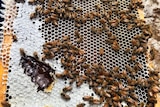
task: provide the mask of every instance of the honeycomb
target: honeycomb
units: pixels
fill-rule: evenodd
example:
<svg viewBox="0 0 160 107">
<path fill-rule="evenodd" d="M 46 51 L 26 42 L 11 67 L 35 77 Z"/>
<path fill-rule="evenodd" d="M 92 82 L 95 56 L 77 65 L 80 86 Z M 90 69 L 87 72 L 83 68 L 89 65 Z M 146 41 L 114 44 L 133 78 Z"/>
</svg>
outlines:
<svg viewBox="0 0 160 107">
<path fill-rule="evenodd" d="M 80 35 L 83 35 L 83 42 L 79 44 L 76 43 L 74 35 L 74 31 L 78 29 L 75 26 L 73 20 L 58 19 L 58 27 L 56 27 L 51 23 L 46 24 L 44 21 L 45 16 L 40 16 L 36 19 L 30 20 L 29 14 L 34 11 L 35 7 L 34 5 L 29 5 L 27 1 L 24 3 L 16 3 L 16 7 L 18 8 L 18 13 L 11 25 L 5 25 L 9 23 L 4 22 L 4 31 L 5 33 L 5 28 L 13 26 L 13 33 L 17 36 L 18 40 L 17 42 L 12 44 L 10 52 L 10 59 L 8 73 L 8 78 L 6 96 L 6 101 L 9 101 L 13 107 L 28 107 L 32 106 L 37 107 L 41 107 L 45 106 L 52 107 L 73 107 L 77 104 L 83 102 L 82 97 L 86 95 L 90 95 L 98 98 L 98 97 L 93 90 L 89 88 L 88 84 L 82 84 L 82 86 L 77 88 L 75 82 L 73 85 L 73 91 L 69 92 L 71 99 L 69 102 L 62 100 L 60 95 L 61 91 L 64 86 L 68 86 L 69 82 L 67 79 L 63 80 L 57 79 L 51 93 L 37 92 L 35 84 L 31 82 L 29 77 L 26 76 L 23 72 L 23 70 L 19 64 L 20 56 L 19 52 L 19 48 L 25 48 L 27 55 L 32 55 L 33 52 L 37 52 L 42 54 L 42 47 L 44 43 L 58 39 L 62 39 L 64 35 L 69 35 L 73 44 L 79 48 L 83 49 L 85 52 L 85 56 L 87 59 L 87 63 L 93 64 L 103 62 L 106 70 L 110 71 L 113 67 L 118 66 L 120 67 L 120 72 L 125 70 L 125 65 L 127 64 L 133 67 L 134 63 L 129 62 L 128 60 L 131 56 L 132 51 L 129 53 L 125 54 L 124 51 L 127 48 L 131 48 L 131 39 L 136 35 L 141 33 L 141 30 L 138 28 L 134 28 L 130 30 L 127 30 L 127 24 L 121 23 L 116 27 L 108 26 L 111 33 L 117 37 L 118 42 L 120 45 L 120 50 L 116 53 L 111 47 L 111 45 L 105 43 L 105 41 L 108 36 L 106 32 L 104 32 L 97 34 L 92 33 L 90 29 L 93 26 L 97 28 L 102 28 L 97 18 L 92 21 L 88 21 L 79 28 Z M 103 3 L 99 0 L 88 0 L 84 1 L 78 0 L 73 0 L 73 5 L 77 7 L 81 7 L 83 10 L 83 15 L 88 12 L 93 11 L 97 11 L 94 6 L 98 4 L 104 9 L 109 10 L 109 6 Z M 149 77 L 147 66 L 146 58 L 145 54 L 140 54 L 136 60 L 136 61 L 141 63 L 143 65 L 143 69 L 139 71 L 134 77 L 137 81 L 138 78 L 144 78 L 144 79 Z M 63 55 L 61 53 L 53 58 L 55 59 L 45 61 L 48 63 L 58 72 L 63 72 L 64 68 L 62 66 L 60 59 Z M 147 103 L 147 89 L 137 86 L 135 92 L 138 96 L 139 102 L 143 102 Z M 119 2 L 118 9 L 123 10 L 128 8 L 130 0 L 116 0 Z M 104 49 L 105 53 L 102 57 L 99 55 L 99 51 L 100 47 Z M 7 10 L 12 13 L 6 13 L 4 14 L 14 16 L 12 11 L 17 9 L 13 8 Z M 114 12 L 110 18 L 112 19 L 119 18 Z M 87 107 L 94 107 L 94 105 L 90 105 L 89 103 L 85 103 Z M 132 10 L 132 13 L 134 13 L 138 16 L 137 10 Z M 122 80 L 125 87 L 128 83 L 124 80 Z M 79 66 L 76 70 L 84 71 Z M 44 7 L 48 6 L 47 5 L 47 0 L 45 0 Z M 95 105 L 95 107 L 100 107 L 104 104 L 100 105 Z M 3 51 L 6 49 L 4 47 Z"/>
<path fill-rule="evenodd" d="M 4 1 L 5 5 L 3 4 L 2 3 L 3 8 L 1 10 L 1 14 L 3 19 L 4 17 L 4 21 L 2 23 L 0 34 L 1 48 L 4 50 L 1 50 L 0 54 L 2 58 L 2 62 L 5 67 L 9 66 L 8 65 L 7 63 L 9 62 L 9 57 L 10 59 L 9 55 L 10 49 L 9 50 L 11 43 L 7 41 L 6 42 L 5 35 L 8 38 L 9 35 L 11 38 L 14 33 L 13 30 L 13 26 L 12 26 L 14 18 L 16 17 L 17 13 L 17 9 L 15 5 L 15 2 L 13 1 L 9 1 L 11 2 Z M 4 8 L 6 9 L 3 9 Z"/>
</svg>

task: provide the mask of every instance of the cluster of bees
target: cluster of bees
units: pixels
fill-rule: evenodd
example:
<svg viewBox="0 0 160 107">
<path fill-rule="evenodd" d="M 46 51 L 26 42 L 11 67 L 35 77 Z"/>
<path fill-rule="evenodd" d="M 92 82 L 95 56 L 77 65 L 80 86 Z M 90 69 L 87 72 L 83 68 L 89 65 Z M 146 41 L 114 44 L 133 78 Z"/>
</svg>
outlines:
<svg viewBox="0 0 160 107">
<path fill-rule="evenodd" d="M 142 2 L 141 2 L 138 0 L 131 0 L 131 4 L 130 4 L 128 9 L 123 10 L 119 10 L 118 8 L 118 4 L 120 4 L 116 1 L 106 0 L 101 0 L 104 4 L 108 4 L 110 9 L 108 10 L 103 9 L 100 4 L 95 5 L 96 11 L 86 12 L 88 13 L 83 13 L 83 9 L 79 7 L 78 8 L 76 7 L 72 4 L 72 0 L 49 0 L 46 9 L 45 7 L 40 4 L 42 4 L 46 1 L 42 0 L 29 0 L 29 4 L 37 4 L 36 9 L 35 7 L 35 12 L 31 13 L 30 16 L 31 19 L 35 18 L 38 16 L 45 16 L 45 18 L 44 20 L 46 24 L 48 23 L 52 23 L 56 26 L 58 26 L 58 20 L 64 18 L 62 19 L 73 20 L 75 21 L 75 27 L 79 28 L 87 21 L 92 21 L 96 18 L 98 18 L 99 21 L 102 26 L 101 28 L 97 28 L 93 26 L 91 26 L 91 32 L 94 33 L 98 34 L 103 32 L 103 31 L 107 32 L 107 34 L 109 37 L 110 38 L 106 40 L 106 42 L 112 45 L 113 46 L 111 46 L 113 50 L 118 51 L 120 50 L 120 46 L 115 36 L 115 35 L 110 34 L 108 25 L 110 25 L 112 27 L 116 27 L 118 26 L 120 22 L 128 24 L 127 25 L 127 29 L 130 30 L 136 27 L 143 27 L 145 33 L 149 33 L 145 30 L 148 29 L 144 27 L 144 23 L 145 23 L 143 20 L 137 19 L 136 14 L 132 13 L 131 11 L 136 8 L 141 8 L 143 7 Z M 110 15 L 115 14 L 120 17 L 118 18 L 116 18 L 112 19 Z M 82 38 L 80 38 L 79 41 L 82 41 Z M 143 51 L 143 49 L 139 50 L 142 51 Z M 54 7 L 53 5 L 54 3 Z"/>
<path fill-rule="evenodd" d="M 72 90 L 72 85 L 75 81 L 77 87 L 79 87 L 84 83 L 88 83 L 89 87 L 100 97 L 95 99 L 93 96 L 84 96 L 82 99 L 92 105 L 98 105 L 103 104 L 103 107 L 122 107 L 121 102 L 125 101 L 129 107 L 144 107 L 145 104 L 148 107 L 153 107 L 157 102 L 156 98 L 156 94 L 160 91 L 158 79 L 158 75 L 159 71 L 153 71 L 149 70 L 149 77 L 146 79 L 142 78 L 134 79 L 134 76 L 143 68 L 142 64 L 136 61 L 138 55 L 146 53 L 147 49 L 147 43 L 148 39 L 152 36 L 152 31 L 149 25 L 145 25 L 145 21 L 137 18 L 135 14 L 130 11 L 139 8 L 143 8 L 142 2 L 138 0 L 131 0 L 128 9 L 122 10 L 117 9 L 119 2 L 110 0 L 101 0 L 101 2 L 110 6 L 110 10 L 106 10 L 102 8 L 100 4 L 95 5 L 96 11 L 92 11 L 87 13 L 83 13 L 83 9 L 75 7 L 72 3 L 72 0 L 49 0 L 46 9 L 40 4 L 44 4 L 45 0 L 29 0 L 29 4 L 37 4 L 37 7 L 35 8 L 35 12 L 30 14 L 31 19 L 35 18 L 38 16 L 45 16 L 44 23 L 53 23 L 53 25 L 58 26 L 58 20 L 60 19 L 75 20 L 75 27 L 80 28 L 87 21 L 91 21 L 97 18 L 102 26 L 101 28 L 97 28 L 93 26 L 91 28 L 91 33 L 99 34 L 103 32 L 107 32 L 108 38 L 104 42 L 111 44 L 112 49 L 117 52 L 121 49 L 118 41 L 117 37 L 110 32 L 109 27 L 118 27 L 119 23 L 126 23 L 128 31 L 136 27 L 141 28 L 141 34 L 136 35 L 131 39 L 132 48 L 126 48 L 124 52 L 125 54 L 130 53 L 132 54 L 131 58 L 128 60 L 135 63 L 134 67 L 127 65 L 124 67 L 127 68 L 120 73 L 120 67 L 117 66 L 109 71 L 107 71 L 102 63 L 98 63 L 92 64 L 86 63 L 85 51 L 73 45 L 70 39 L 70 36 L 63 36 L 63 38 L 45 43 L 43 46 L 43 60 L 47 59 L 51 59 L 61 53 L 62 55 L 61 62 L 64 68 L 65 69 L 63 73 L 56 73 L 56 77 L 60 79 L 69 79 L 69 86 L 64 87 L 62 90 L 61 97 L 68 102 L 71 98 L 67 92 Z M 139 102 L 138 96 L 134 92 L 136 86 L 138 86 L 147 89 L 147 103 Z M 74 36 L 76 37 L 77 44 L 82 43 L 83 41 L 83 36 L 80 35 L 79 30 L 75 30 Z M 105 55 L 105 51 L 103 48 L 99 48 L 99 55 Z M 128 82 L 127 86 L 122 86 L 122 79 Z M 85 103 L 81 102 L 83 103 L 77 104 L 77 107 L 84 107 Z M 112 19 L 111 17 L 112 14 L 115 14 L 119 17 Z M 83 73 L 77 68 L 81 67 L 84 71 Z"/>
<path fill-rule="evenodd" d="M 120 67 L 115 67 L 110 71 L 106 71 L 105 67 L 101 64 L 95 64 L 89 65 L 91 64 L 86 63 L 86 58 L 82 56 L 85 54 L 84 50 L 78 48 L 74 46 L 70 40 L 69 36 L 64 36 L 62 40 L 57 40 L 45 43 L 43 46 L 43 54 L 44 52 L 43 60 L 53 58 L 59 54 L 60 53 L 62 53 L 63 58 L 61 58 L 61 62 L 63 66 L 65 69 L 63 73 L 56 73 L 56 77 L 60 79 L 65 79 L 66 77 L 69 81 L 69 86 L 63 88 L 62 91 L 61 95 L 63 99 L 67 100 L 67 101 L 71 99 L 67 92 L 72 90 L 72 86 L 73 82 L 75 82 L 77 87 L 80 87 L 83 83 L 87 82 L 88 83 L 90 88 L 92 88 L 95 93 L 96 94 L 100 97 L 99 99 L 95 98 L 92 96 L 85 96 L 82 98 L 84 101 L 88 101 L 91 104 L 97 104 L 95 105 L 101 104 L 105 102 L 104 107 L 108 107 L 110 105 L 120 107 L 121 105 L 121 101 L 125 101 L 128 105 L 133 106 L 138 105 L 139 102 L 138 97 L 134 92 L 135 88 L 135 86 L 139 86 L 141 87 L 148 88 L 148 102 L 147 106 L 152 107 L 155 102 L 156 104 L 156 96 L 154 95 L 160 91 L 158 80 L 158 72 L 156 71 L 150 71 L 149 73 L 150 77 L 147 79 L 140 78 L 136 80 L 132 78 L 136 75 L 137 71 L 141 70 L 143 66 L 138 62 L 136 62 L 134 67 L 130 67 L 129 65 L 126 65 L 126 70 L 119 72 Z M 79 70 L 77 70 L 78 65 L 79 66 L 84 69 L 84 74 L 81 74 Z M 122 84 L 122 80 L 126 80 L 128 84 L 125 88 Z M 83 107 L 86 103 L 82 103 L 77 105 L 77 107 Z M 100 55 L 103 55 L 104 51 L 103 49 L 100 49 Z M 143 107 L 143 103 L 141 103 L 141 107 Z M 79 58 L 80 55 L 83 58 Z M 127 76 L 129 72 L 130 76 Z M 116 78 L 117 80 L 114 79 Z"/>
</svg>

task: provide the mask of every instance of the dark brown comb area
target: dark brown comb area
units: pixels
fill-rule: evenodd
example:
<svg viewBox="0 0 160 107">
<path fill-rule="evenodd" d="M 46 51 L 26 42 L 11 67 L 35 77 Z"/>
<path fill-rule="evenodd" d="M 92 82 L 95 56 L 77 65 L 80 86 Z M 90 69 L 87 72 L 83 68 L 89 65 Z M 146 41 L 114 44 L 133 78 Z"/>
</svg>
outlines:
<svg viewBox="0 0 160 107">
<path fill-rule="evenodd" d="M 25 55 L 23 56 L 22 56 L 20 60 L 20 64 L 22 65 L 22 68 L 24 68 L 24 73 L 31 77 L 31 81 L 35 83 L 37 85 L 38 85 L 37 91 L 42 90 L 43 90 L 49 86 L 50 86 L 53 81 L 54 83 L 54 78 L 51 74 L 55 73 L 55 72 L 49 65 L 45 63 L 40 61 L 33 57 L 31 56 Z"/>
</svg>

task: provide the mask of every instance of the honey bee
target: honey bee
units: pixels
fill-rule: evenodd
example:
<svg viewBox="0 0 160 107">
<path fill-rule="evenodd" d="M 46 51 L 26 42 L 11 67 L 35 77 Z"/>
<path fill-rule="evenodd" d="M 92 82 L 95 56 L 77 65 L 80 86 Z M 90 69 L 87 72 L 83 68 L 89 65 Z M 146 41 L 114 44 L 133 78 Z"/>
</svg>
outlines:
<svg viewBox="0 0 160 107">
<path fill-rule="evenodd" d="M 70 96 L 63 92 L 62 91 L 61 96 L 62 98 L 68 101 L 69 100 L 71 99 Z"/>
<path fill-rule="evenodd" d="M 72 87 L 70 86 L 65 87 L 63 88 L 63 92 L 67 92 L 72 90 Z"/>
<path fill-rule="evenodd" d="M 131 92 L 130 95 L 130 97 L 134 99 L 134 100 L 138 100 L 138 96 L 133 92 Z"/>
<path fill-rule="evenodd" d="M 102 55 L 104 55 L 104 49 L 102 48 L 99 49 L 99 54 Z"/>
<path fill-rule="evenodd" d="M 119 51 L 120 49 L 120 47 L 117 41 L 115 40 L 114 40 L 112 45 L 112 49 L 116 51 Z"/>
<path fill-rule="evenodd" d="M 58 21 L 56 20 L 52 20 L 52 23 L 56 26 L 58 26 Z"/>
<path fill-rule="evenodd" d="M 107 32 L 108 37 L 111 37 L 112 35 L 112 33 L 111 32 Z"/>
<path fill-rule="evenodd" d="M 127 71 L 133 74 L 137 73 L 136 72 L 136 70 L 135 70 L 131 67 L 128 65 L 125 66 Z"/>
<path fill-rule="evenodd" d="M 83 84 L 83 80 L 82 79 L 78 79 L 80 80 L 76 82 L 76 86 L 79 87 Z"/>
<path fill-rule="evenodd" d="M 1 104 L 3 107 L 11 107 L 11 103 L 10 105 L 7 101 L 2 101 Z"/>
<path fill-rule="evenodd" d="M 81 18 L 81 22 L 82 24 L 86 23 L 87 19 L 85 16 Z"/>
<path fill-rule="evenodd" d="M 35 52 L 33 54 L 34 58 L 36 58 L 38 60 L 39 59 L 38 54 L 39 53 Z"/>
<path fill-rule="evenodd" d="M 75 11 L 73 10 L 75 9 L 71 6 L 67 7 L 66 6 L 66 10 L 67 10 L 71 12 Z"/>
<path fill-rule="evenodd" d="M 70 61 L 73 61 L 77 58 L 75 56 L 71 55 L 69 58 Z"/>
<path fill-rule="evenodd" d="M 102 33 L 103 29 L 104 28 L 96 28 L 96 33 L 98 34 Z"/>
<path fill-rule="evenodd" d="M 143 53 L 144 52 L 144 48 L 143 47 L 139 47 L 135 52 L 137 54 Z"/>
<path fill-rule="evenodd" d="M 114 6 L 118 6 L 119 2 L 117 1 L 115 1 L 111 3 L 113 7 Z"/>
<path fill-rule="evenodd" d="M 74 78 L 70 79 L 69 84 L 71 85 L 75 82 L 75 78 L 73 79 Z"/>
<path fill-rule="evenodd" d="M 144 102 L 140 102 L 140 107 L 144 107 L 145 105 L 145 103 Z M 146 107 L 147 107 L 147 106 L 146 105 Z"/>
<path fill-rule="evenodd" d="M 151 36 L 153 33 L 150 27 L 148 28 L 142 28 L 142 31 L 144 35 L 151 37 Z"/>
<path fill-rule="evenodd" d="M 103 80 L 102 87 L 105 88 L 108 84 L 108 82 L 104 81 Z"/>
<path fill-rule="evenodd" d="M 44 0 L 37 0 L 41 3 L 44 3 Z M 54 0 L 52 0 L 52 1 L 53 1 Z"/>
<path fill-rule="evenodd" d="M 78 38 L 77 37 L 77 42 L 78 44 L 82 43 L 83 39 L 82 37 Z"/>
<path fill-rule="evenodd" d="M 146 105 L 146 107 L 154 107 L 155 106 L 154 102 L 148 102 Z M 156 101 L 155 103 L 157 103 Z M 144 107 L 144 106 L 143 105 L 143 107 Z"/>
<path fill-rule="evenodd" d="M 109 20 L 109 24 L 113 27 L 117 27 L 120 21 L 119 19 L 114 19 L 110 21 Z"/>
<path fill-rule="evenodd" d="M 120 102 L 118 101 L 119 102 L 113 101 L 112 104 L 112 106 L 116 107 L 121 107 L 121 103 L 120 106 L 119 105 Z"/>
<path fill-rule="evenodd" d="M 138 105 L 138 102 L 134 100 L 133 99 L 128 97 L 127 99 L 126 97 L 126 101 L 131 104 Z"/>
<path fill-rule="evenodd" d="M 149 85 L 147 80 L 142 78 L 138 78 L 137 80 L 137 84 L 142 86 L 143 87 L 147 87 L 151 85 Z"/>
<path fill-rule="evenodd" d="M 152 87 L 152 91 L 155 93 L 159 93 L 160 91 L 160 87 L 155 85 L 155 86 Z"/>
<path fill-rule="evenodd" d="M 97 16 L 97 13 L 99 13 L 95 11 L 91 11 L 90 14 L 94 16 Z"/>
<path fill-rule="evenodd" d="M 159 76 L 159 71 L 153 70 L 149 70 L 149 74 L 150 76 L 154 76 L 155 75 L 159 77 L 160 75 Z"/>
<path fill-rule="evenodd" d="M 59 49 L 61 48 L 56 47 L 58 48 L 52 48 L 49 50 L 55 53 L 61 50 Z"/>
<path fill-rule="evenodd" d="M 129 53 L 130 52 L 130 48 L 126 48 L 124 51 L 125 53 Z"/>
<path fill-rule="evenodd" d="M 45 55 L 42 55 L 42 56 L 41 60 L 44 61 L 47 59 Z"/>
<path fill-rule="evenodd" d="M 88 68 L 87 70 L 86 68 L 85 75 L 90 75 L 92 73 L 92 69 L 91 68 Z M 90 86 L 90 81 L 89 84 Z M 92 82 L 92 81 L 91 80 L 91 82 Z"/>
<path fill-rule="evenodd" d="M 35 3 L 37 1 L 35 0 L 28 0 L 28 3 L 31 4 Z"/>
<path fill-rule="evenodd" d="M 43 53 L 44 53 L 46 58 L 48 59 L 52 59 L 54 57 L 54 53 L 52 52 L 48 49 L 43 49 Z"/>
<path fill-rule="evenodd" d="M 47 14 L 51 13 L 51 10 L 47 9 L 45 10 L 43 10 L 43 14 L 45 15 L 49 15 Z"/>
<path fill-rule="evenodd" d="M 30 19 L 36 18 L 36 13 L 31 13 L 30 15 Z"/>
<path fill-rule="evenodd" d="M 80 34 L 78 30 L 75 30 L 74 35 L 76 38 L 80 38 Z"/>
<path fill-rule="evenodd" d="M 20 48 L 20 54 L 21 56 L 25 56 L 26 54 L 23 48 Z"/>
<path fill-rule="evenodd" d="M 50 23 L 51 21 L 51 17 L 46 18 L 44 19 L 45 23 Z"/>
<path fill-rule="evenodd" d="M 129 23 L 131 21 L 128 19 L 123 19 L 122 21 L 125 23 Z M 132 27 L 128 25 L 127 28 L 128 29 L 130 30 L 131 28 Z"/>
<path fill-rule="evenodd" d="M 105 102 L 103 107 L 110 107 L 108 101 Z"/>
<path fill-rule="evenodd" d="M 65 35 L 62 39 L 64 41 L 70 40 L 70 36 Z"/>
<path fill-rule="evenodd" d="M 96 7 L 95 8 L 99 10 L 101 10 L 101 6 L 102 5 L 98 4 L 94 6 Z"/>
<path fill-rule="evenodd" d="M 71 49 L 69 50 L 68 51 L 68 52 L 75 55 L 76 54 L 78 54 L 78 51 L 76 50 Z"/>
<path fill-rule="evenodd" d="M 111 87 L 110 85 L 110 90 L 115 91 L 113 90 L 117 90 L 117 87 L 113 85 Z"/>
<path fill-rule="evenodd" d="M 131 61 L 136 61 L 137 57 L 136 55 L 132 55 L 130 59 L 128 60 Z"/>
<path fill-rule="evenodd" d="M 43 9 L 41 5 L 37 5 L 35 9 L 36 13 L 40 13 L 41 15 L 43 13 Z"/>
<path fill-rule="evenodd" d="M 85 53 L 85 51 L 81 49 L 78 50 L 79 55 L 84 55 Z"/>
<path fill-rule="evenodd" d="M 47 46 L 49 44 L 53 46 L 53 47 L 58 46 L 62 45 L 61 44 L 61 41 L 59 40 L 55 40 L 51 42 L 47 42 Z"/>
<path fill-rule="evenodd" d="M 75 22 L 75 26 L 79 28 L 81 27 L 81 24 Z"/>
<path fill-rule="evenodd" d="M 70 4 L 71 2 L 71 0 L 62 0 L 63 3 Z"/>
<path fill-rule="evenodd" d="M 91 28 L 91 32 L 94 33 L 98 32 L 97 31 L 95 27 L 93 25 Z"/>
<path fill-rule="evenodd" d="M 71 13 L 71 19 L 75 19 L 77 17 L 77 13 Z"/>
<path fill-rule="evenodd" d="M 120 101 L 120 96 L 117 95 L 112 98 L 112 99 L 117 102 Z"/>
<path fill-rule="evenodd" d="M 120 67 L 117 66 L 113 68 L 112 71 L 116 73 L 117 72 L 118 72 Z"/>
<path fill-rule="evenodd" d="M 128 24 L 127 29 L 130 30 L 134 27 L 134 24 Z"/>
<path fill-rule="evenodd" d="M 104 41 L 108 44 L 113 44 L 114 40 L 108 39 L 107 39 Z"/>
<path fill-rule="evenodd" d="M 136 61 L 134 68 L 134 69 L 138 71 L 143 69 L 143 65 L 141 63 L 137 62 Z"/>
<path fill-rule="evenodd" d="M 155 102 L 156 103 L 157 103 L 157 99 L 154 97 L 149 97 L 148 100 L 148 102 L 152 102 L 149 104 L 152 104 L 148 107 L 153 107 Z M 147 105 L 148 105 L 148 104 L 147 103 Z"/>
<path fill-rule="evenodd" d="M 94 104 L 98 105 L 102 103 L 100 99 L 94 99 L 88 102 L 91 104 Z"/>
<path fill-rule="evenodd" d="M 85 81 L 89 79 L 88 76 L 84 75 L 81 75 L 82 80 Z"/>
<path fill-rule="evenodd" d="M 48 0 L 47 6 L 50 7 L 52 6 L 54 1 L 52 0 Z"/>
<path fill-rule="evenodd" d="M 53 14 L 49 17 L 53 20 L 58 20 L 58 15 L 57 14 Z"/>
<path fill-rule="evenodd" d="M 126 13 L 122 11 L 119 12 L 122 22 L 125 18 L 126 20 L 128 17 Z"/>
<path fill-rule="evenodd" d="M 17 42 L 18 40 L 16 35 L 14 35 L 12 36 L 13 42 Z"/>
<path fill-rule="evenodd" d="M 105 97 L 110 98 L 111 98 L 111 94 L 107 93 L 109 92 L 105 92 L 103 93 Z"/>
<path fill-rule="evenodd" d="M 135 90 L 135 86 L 127 86 L 126 89 L 130 90 L 131 91 Z M 135 83 L 133 84 L 135 85 Z M 131 83 L 131 85 L 132 85 L 132 84 Z M 124 88 L 124 90 L 125 90 L 125 89 Z"/>
<path fill-rule="evenodd" d="M 132 46 L 135 46 L 139 47 L 140 45 L 140 41 L 135 39 L 133 39 L 131 40 Z"/>
<path fill-rule="evenodd" d="M 152 97 L 153 95 L 154 97 L 154 93 L 150 90 L 148 90 L 148 95 Z"/>
<path fill-rule="evenodd" d="M 77 12 L 82 12 L 83 10 L 83 9 L 79 7 L 74 10 Z"/>
<path fill-rule="evenodd" d="M 57 73 L 54 75 L 58 78 L 63 78 L 65 76 L 61 73 Z"/>
<path fill-rule="evenodd" d="M 102 24 L 105 24 L 107 21 L 103 18 L 102 18 L 98 21 Z"/>
<path fill-rule="evenodd" d="M 126 78 L 127 77 L 127 73 L 126 70 L 124 70 L 120 73 L 122 76 L 122 78 Z"/>
<path fill-rule="evenodd" d="M 150 59 L 151 61 L 155 59 L 155 51 L 157 51 L 153 48 L 152 47 L 149 53 L 150 53 Z"/>
<path fill-rule="evenodd" d="M 102 80 L 106 78 L 105 75 L 101 74 L 103 75 L 99 75 L 98 74 L 97 79 L 101 79 Z M 104 72 L 105 72 L 105 71 L 104 70 Z"/>
<path fill-rule="evenodd" d="M 81 104 L 77 104 L 76 107 L 84 107 L 85 105 L 85 103 L 79 103 Z"/>
<path fill-rule="evenodd" d="M 132 13 L 127 14 L 133 18 L 136 18 L 136 14 Z"/>
<path fill-rule="evenodd" d="M 85 63 L 81 65 L 83 66 L 82 67 L 86 69 L 88 69 L 90 66 L 90 64 Z"/>
<path fill-rule="evenodd" d="M 122 98 L 128 96 L 129 93 L 128 92 L 123 90 L 119 90 L 118 94 L 121 95 Z M 123 89 L 123 88 L 122 87 L 122 89 Z"/>
<path fill-rule="evenodd" d="M 114 35 L 112 35 L 108 38 L 112 40 L 116 40 L 118 38 Z"/>
<path fill-rule="evenodd" d="M 103 14 L 104 18 L 108 21 L 110 19 L 112 12 L 113 11 L 109 10 L 106 12 L 106 10 Z"/>
<path fill-rule="evenodd" d="M 77 63 L 79 64 L 85 62 L 86 60 L 86 58 L 81 58 L 79 59 L 78 59 Z"/>
<path fill-rule="evenodd" d="M 96 82 L 101 84 L 103 81 L 102 79 L 96 79 Z"/>
<path fill-rule="evenodd" d="M 101 25 L 103 26 L 102 29 L 107 32 L 109 31 L 109 27 L 105 24 Z"/>
<path fill-rule="evenodd" d="M 72 19 L 72 13 L 70 12 L 68 12 L 68 18 L 71 19 Z M 77 22 L 77 24 L 78 24 L 78 23 Z"/>
<path fill-rule="evenodd" d="M 73 65 L 73 63 L 71 62 L 66 62 L 64 66 L 67 67 L 72 67 Z"/>
<path fill-rule="evenodd" d="M 93 99 L 93 97 L 91 96 L 84 96 L 82 99 L 85 101 L 92 101 Z"/>
</svg>

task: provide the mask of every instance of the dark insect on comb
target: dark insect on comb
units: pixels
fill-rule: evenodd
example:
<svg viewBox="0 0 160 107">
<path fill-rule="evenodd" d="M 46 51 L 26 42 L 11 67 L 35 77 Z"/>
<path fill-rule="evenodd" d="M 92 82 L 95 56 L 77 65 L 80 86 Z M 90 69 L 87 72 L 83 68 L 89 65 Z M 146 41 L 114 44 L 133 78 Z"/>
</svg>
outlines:
<svg viewBox="0 0 160 107">
<path fill-rule="evenodd" d="M 24 67 L 24 73 L 31 77 L 31 81 L 38 85 L 37 91 L 42 90 L 42 91 L 51 85 L 52 82 L 54 82 L 54 78 L 55 70 L 53 69 L 47 64 L 43 62 L 42 62 L 35 58 L 31 56 L 29 56 L 25 54 L 23 49 L 21 47 L 20 51 L 21 55 L 20 63 L 22 66 L 23 69 Z"/>
<path fill-rule="evenodd" d="M 2 107 L 11 107 L 11 104 L 7 103 L 9 102 L 3 101 L 1 103 Z"/>
</svg>

